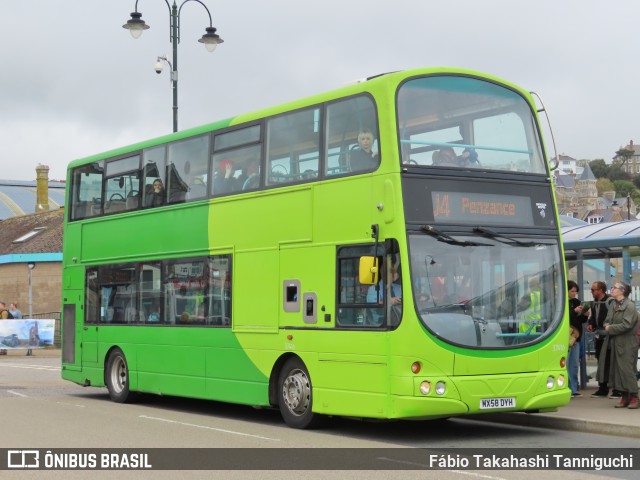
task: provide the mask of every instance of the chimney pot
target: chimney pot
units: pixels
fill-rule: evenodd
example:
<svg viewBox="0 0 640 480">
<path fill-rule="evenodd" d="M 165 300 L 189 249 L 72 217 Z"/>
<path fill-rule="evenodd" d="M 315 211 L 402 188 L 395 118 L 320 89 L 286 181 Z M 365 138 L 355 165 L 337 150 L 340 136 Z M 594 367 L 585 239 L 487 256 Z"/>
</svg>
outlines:
<svg viewBox="0 0 640 480">
<path fill-rule="evenodd" d="M 48 183 L 49 179 L 48 180 L 49 167 L 46 165 L 38 164 L 36 168 L 36 175 L 37 173 L 36 181 L 37 197 L 36 199 L 35 212 L 49 211 Z"/>
</svg>

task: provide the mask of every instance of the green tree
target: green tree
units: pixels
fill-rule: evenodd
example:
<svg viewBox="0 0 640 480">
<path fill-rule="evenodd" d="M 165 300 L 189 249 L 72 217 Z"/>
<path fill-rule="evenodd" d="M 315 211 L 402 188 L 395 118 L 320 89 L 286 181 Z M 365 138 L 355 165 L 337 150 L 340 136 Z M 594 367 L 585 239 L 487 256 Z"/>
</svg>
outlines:
<svg viewBox="0 0 640 480">
<path fill-rule="evenodd" d="M 601 178 L 609 176 L 608 175 L 609 168 L 603 159 L 597 159 L 589 162 L 589 166 L 593 173 L 596 178 Z"/>
<path fill-rule="evenodd" d="M 607 177 L 597 178 L 596 185 L 598 193 L 599 196 L 603 196 L 604 192 L 611 191 L 615 191 L 615 187 L 613 182 L 607 178 L 605 178 Z"/>
<path fill-rule="evenodd" d="M 626 180 L 614 180 L 613 183 L 615 187 L 616 193 L 616 197 L 626 197 L 628 193 L 634 196 L 635 192 L 635 187 L 632 181 Z"/>
<path fill-rule="evenodd" d="M 609 166 L 607 177 L 614 182 L 618 180 L 629 180 L 629 175 L 623 170 L 619 164 Z"/>
</svg>

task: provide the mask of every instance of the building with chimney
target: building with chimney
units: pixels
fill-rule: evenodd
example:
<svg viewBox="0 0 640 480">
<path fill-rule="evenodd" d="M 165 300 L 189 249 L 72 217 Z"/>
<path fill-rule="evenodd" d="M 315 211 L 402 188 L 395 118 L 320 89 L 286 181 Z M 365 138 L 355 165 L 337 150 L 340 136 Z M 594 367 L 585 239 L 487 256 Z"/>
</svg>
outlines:
<svg viewBox="0 0 640 480">
<path fill-rule="evenodd" d="M 636 206 L 631 198 L 616 198 L 615 192 L 604 192 L 602 196 L 598 196 L 597 185 L 597 180 L 589 166 L 586 162 L 582 168 L 573 163 L 568 169 L 568 173 L 558 172 L 554 177 L 555 190 L 559 213 L 566 216 L 575 218 L 593 224 L 607 222 L 616 222 L 631 219 L 636 220 Z"/>
<path fill-rule="evenodd" d="M 634 144 L 633 140 L 630 140 L 628 145 L 620 147 L 613 159 L 613 164 L 619 164 L 626 173 L 633 177 L 640 174 L 640 146 Z"/>
<path fill-rule="evenodd" d="M 61 312 L 62 247 L 65 191 L 65 182 L 49 182 L 48 177 L 49 168 L 43 164 L 36 167 L 37 181 L 22 181 L 0 180 L 0 226 L 2 230 L 0 237 L 0 301 L 7 303 L 17 303 L 25 318 L 31 314 Z"/>
</svg>

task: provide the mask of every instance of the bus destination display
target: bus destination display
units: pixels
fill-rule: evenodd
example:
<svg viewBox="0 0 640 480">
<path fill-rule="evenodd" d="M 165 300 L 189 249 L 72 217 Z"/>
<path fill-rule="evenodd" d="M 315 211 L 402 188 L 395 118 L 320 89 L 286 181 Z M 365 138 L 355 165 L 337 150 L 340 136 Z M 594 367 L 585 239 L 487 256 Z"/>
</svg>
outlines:
<svg viewBox="0 0 640 480">
<path fill-rule="evenodd" d="M 436 222 L 453 222 L 481 224 L 530 225 L 533 221 L 530 198 L 516 195 L 503 195 L 469 192 L 441 191 L 432 191 L 433 217 Z"/>
</svg>

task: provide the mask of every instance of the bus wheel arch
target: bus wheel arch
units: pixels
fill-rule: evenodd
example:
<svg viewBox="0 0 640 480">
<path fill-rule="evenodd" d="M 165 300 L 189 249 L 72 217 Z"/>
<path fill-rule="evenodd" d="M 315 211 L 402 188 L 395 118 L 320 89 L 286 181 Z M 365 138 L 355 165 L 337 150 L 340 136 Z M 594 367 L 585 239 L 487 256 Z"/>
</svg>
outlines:
<svg viewBox="0 0 640 480">
<path fill-rule="evenodd" d="M 104 378 L 111 400 L 118 403 L 128 403 L 134 401 L 137 393 L 130 390 L 130 376 L 127 359 L 123 351 L 119 347 L 114 347 L 109 352 L 106 358 L 104 374 Z"/>
<path fill-rule="evenodd" d="M 271 382 L 270 390 L 275 386 L 275 399 L 285 423 L 290 427 L 303 429 L 317 427 L 321 420 L 321 416 L 313 412 L 313 403 L 312 382 L 307 367 L 301 359 L 293 354 L 280 359 L 277 365 L 281 368 L 274 368 L 274 372 L 277 372 L 277 382 Z M 274 376 L 272 373 L 272 381 Z"/>
</svg>

